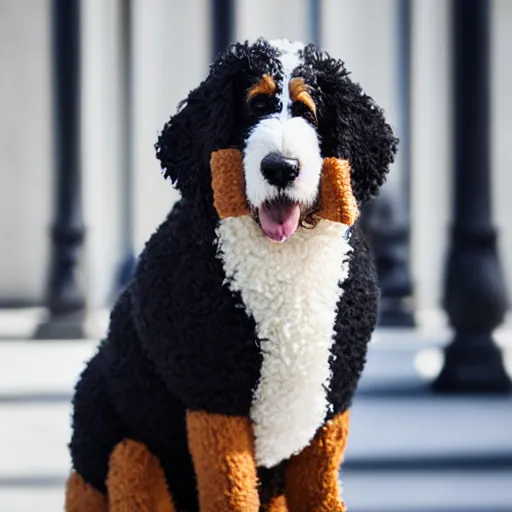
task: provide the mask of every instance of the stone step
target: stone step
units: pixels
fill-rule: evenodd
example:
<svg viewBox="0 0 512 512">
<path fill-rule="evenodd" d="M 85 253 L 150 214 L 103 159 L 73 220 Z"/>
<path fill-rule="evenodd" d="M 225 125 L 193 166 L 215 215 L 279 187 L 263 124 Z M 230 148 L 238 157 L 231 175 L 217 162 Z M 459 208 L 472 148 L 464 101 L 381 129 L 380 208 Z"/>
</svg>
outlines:
<svg viewBox="0 0 512 512">
<path fill-rule="evenodd" d="M 353 405 L 351 427 L 346 462 L 342 471 L 346 500 L 352 512 L 512 512 L 512 400 L 508 397 L 434 396 L 428 392 L 427 380 L 436 363 L 440 341 L 388 332 L 378 332 L 370 349 L 367 367 Z M 73 386 L 86 361 L 94 352 L 97 343 L 88 341 L 50 342 L 1 341 L 0 347 L 0 508 L 2 512 L 62 510 L 65 480 L 70 463 L 67 445 L 70 435 L 70 402 Z M 422 363 L 417 356 L 425 350 L 428 358 Z"/>
</svg>

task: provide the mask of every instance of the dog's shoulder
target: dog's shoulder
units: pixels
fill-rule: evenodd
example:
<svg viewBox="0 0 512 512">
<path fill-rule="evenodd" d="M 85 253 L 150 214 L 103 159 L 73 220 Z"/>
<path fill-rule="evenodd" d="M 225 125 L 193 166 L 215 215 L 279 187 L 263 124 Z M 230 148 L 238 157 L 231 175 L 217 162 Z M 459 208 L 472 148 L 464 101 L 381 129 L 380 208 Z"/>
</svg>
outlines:
<svg viewBox="0 0 512 512">
<path fill-rule="evenodd" d="M 153 275 L 157 275 L 164 279 L 172 277 L 185 277 L 197 258 L 205 259 L 207 250 L 213 248 L 214 235 L 213 228 L 206 225 L 205 220 L 201 218 L 194 203 L 182 199 L 177 202 L 164 220 L 149 238 L 141 252 L 134 277 L 134 283 L 139 284 L 145 281 L 153 279 Z"/>
</svg>

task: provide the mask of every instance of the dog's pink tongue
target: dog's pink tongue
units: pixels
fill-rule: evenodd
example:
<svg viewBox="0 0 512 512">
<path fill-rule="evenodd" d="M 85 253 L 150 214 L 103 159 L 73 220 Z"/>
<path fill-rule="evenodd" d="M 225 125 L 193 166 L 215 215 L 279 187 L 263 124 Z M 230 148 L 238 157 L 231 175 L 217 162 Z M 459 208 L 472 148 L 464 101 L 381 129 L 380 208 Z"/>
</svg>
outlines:
<svg viewBox="0 0 512 512">
<path fill-rule="evenodd" d="M 293 234 L 297 229 L 300 217 L 300 208 L 298 204 L 294 203 L 281 204 L 277 203 L 273 204 L 260 206 L 259 215 L 261 227 L 266 236 L 271 239 L 278 242 L 283 242 Z"/>
</svg>

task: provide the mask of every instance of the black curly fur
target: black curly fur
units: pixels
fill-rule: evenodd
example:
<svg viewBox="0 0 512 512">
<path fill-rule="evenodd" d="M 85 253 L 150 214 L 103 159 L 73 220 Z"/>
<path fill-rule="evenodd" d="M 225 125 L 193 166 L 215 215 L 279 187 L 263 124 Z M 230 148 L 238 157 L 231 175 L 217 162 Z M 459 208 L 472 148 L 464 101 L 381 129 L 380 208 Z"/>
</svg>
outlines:
<svg viewBox="0 0 512 512">
<path fill-rule="evenodd" d="M 220 259 L 216 258 L 217 244 L 214 231 L 215 223 L 197 214 L 195 203 L 183 199 L 148 243 L 144 252 L 133 284 L 130 290 L 133 302 L 135 324 L 144 347 L 166 384 L 189 408 L 224 414 L 247 415 L 251 403 L 252 391 L 258 380 L 262 357 L 258 348 L 254 320 L 248 317 L 239 294 L 233 294 L 223 283 L 225 276 Z"/>
<path fill-rule="evenodd" d="M 233 44 L 216 62 L 211 65 L 209 75 L 180 105 L 179 110 L 166 124 L 155 146 L 157 156 L 162 164 L 164 176 L 170 178 L 185 197 L 195 197 L 198 201 L 211 203 L 212 190 L 210 186 L 209 161 L 211 152 L 222 148 L 242 146 L 247 132 L 245 94 L 248 88 L 264 74 L 268 73 L 275 77 L 278 82 L 282 76 L 282 71 L 276 50 L 266 40 L 260 39 L 252 46 L 247 42 Z"/>
<path fill-rule="evenodd" d="M 235 147 L 243 150 L 245 136 L 253 122 L 245 104 L 245 91 L 264 73 L 272 74 L 279 86 L 282 73 L 276 50 L 262 39 L 253 44 L 235 44 L 212 65 L 207 79 L 192 92 L 165 126 L 155 147 L 165 175 L 177 185 L 183 196 L 148 242 L 143 252 L 133 281 L 121 296 L 112 312 L 108 336 L 81 376 L 74 399 L 73 434 L 70 447 L 74 468 L 93 486 L 104 492 L 109 455 L 114 445 L 127 436 L 144 442 L 160 459 L 178 511 L 198 511 L 194 473 L 187 447 L 184 410 L 192 409 L 232 415 L 248 415 L 262 360 L 254 319 L 247 314 L 239 294 L 232 293 L 224 283 L 225 274 L 217 253 L 216 229 L 218 218 L 213 207 L 209 162 L 211 152 L 220 148 Z M 364 202 L 376 193 L 383 181 L 396 149 L 396 141 L 380 110 L 350 79 L 342 64 L 309 46 L 304 50 L 303 64 L 296 72 L 310 84 L 318 110 L 322 155 L 348 158 L 351 164 L 353 185 L 358 201 Z M 378 291 L 370 256 L 359 229 L 356 225 L 351 231 L 350 275 L 341 286 L 331 359 L 332 379 L 328 395 L 331 416 L 348 409 L 365 361 L 367 345 L 376 322 Z M 274 470 L 261 469 L 262 497 L 270 498 L 273 489 L 281 486 L 282 465 Z"/>
<path fill-rule="evenodd" d="M 303 65 L 295 70 L 294 75 L 304 77 L 312 90 L 312 95 L 317 105 L 319 124 L 319 132 L 321 136 L 321 149 L 323 156 L 333 156 L 349 160 L 352 171 L 352 187 L 357 200 L 362 203 L 377 195 L 379 187 L 383 184 L 396 152 L 398 140 L 394 137 L 392 129 L 385 121 L 383 112 L 368 95 L 364 93 L 361 86 L 351 80 L 343 62 L 330 57 L 326 52 L 319 53 L 314 45 L 307 45 L 303 51 Z"/>
</svg>

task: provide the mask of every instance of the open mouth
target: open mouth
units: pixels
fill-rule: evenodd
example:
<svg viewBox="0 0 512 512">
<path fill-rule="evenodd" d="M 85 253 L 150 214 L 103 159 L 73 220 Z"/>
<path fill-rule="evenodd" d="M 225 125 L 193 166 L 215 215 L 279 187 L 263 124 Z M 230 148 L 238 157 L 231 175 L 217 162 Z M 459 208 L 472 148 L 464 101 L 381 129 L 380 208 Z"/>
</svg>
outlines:
<svg viewBox="0 0 512 512">
<path fill-rule="evenodd" d="M 299 203 L 290 199 L 284 197 L 280 197 L 271 201 L 267 201 L 260 206 L 258 210 L 259 223 L 264 234 L 270 239 L 276 242 L 283 242 L 293 235 L 298 228 L 301 217 L 301 208 Z"/>
</svg>

